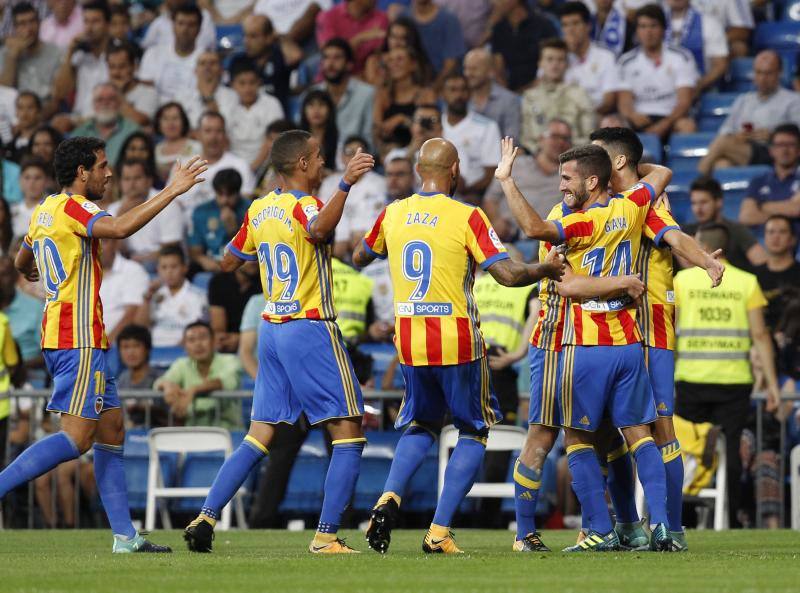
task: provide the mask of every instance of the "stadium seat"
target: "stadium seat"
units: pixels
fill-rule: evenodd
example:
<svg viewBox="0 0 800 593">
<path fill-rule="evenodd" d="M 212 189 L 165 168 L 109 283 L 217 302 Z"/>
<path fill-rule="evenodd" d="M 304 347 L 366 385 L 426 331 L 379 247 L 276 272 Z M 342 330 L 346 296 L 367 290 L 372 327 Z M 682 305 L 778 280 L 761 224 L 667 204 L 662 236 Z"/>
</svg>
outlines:
<svg viewBox="0 0 800 593">
<path fill-rule="evenodd" d="M 167 347 L 155 347 L 151 350 L 150 357 L 150 365 L 158 369 L 166 369 L 178 358 L 185 355 L 185 350 L 180 346 L 169 346 Z"/>
<path fill-rule="evenodd" d="M 369 356 L 373 359 L 373 366 L 372 371 L 376 389 L 380 389 L 384 375 L 397 354 L 395 346 L 389 343 L 367 343 L 358 346 L 359 351 Z M 404 385 L 402 374 L 398 368 L 392 386 L 393 389 L 403 389 Z"/>
<path fill-rule="evenodd" d="M 662 163 L 663 159 L 663 147 L 660 139 L 656 134 L 640 133 L 638 135 L 643 145 L 644 150 L 643 155 L 645 160 L 658 164 Z"/>
<path fill-rule="evenodd" d="M 382 493 L 394 456 L 394 452 L 401 433 L 397 431 L 371 431 L 366 434 L 367 438 L 367 443 L 362 456 L 360 474 L 356 485 L 353 503 L 353 509 L 367 511 L 371 509 Z"/>
<path fill-rule="evenodd" d="M 691 210 L 690 196 L 688 191 L 674 191 L 668 193 L 673 218 L 681 225 L 683 225 L 693 221 L 694 217 Z"/>
<path fill-rule="evenodd" d="M 735 167 L 718 170 L 714 172 L 714 176 L 720 183 L 724 192 L 723 213 L 726 218 L 737 221 L 741 204 L 743 200 L 750 182 L 755 177 L 770 171 L 770 167 L 766 165 L 754 165 L 756 166 Z"/>
<path fill-rule="evenodd" d="M 683 192 L 688 193 L 692 182 L 700 175 L 697 171 L 693 170 L 678 169 L 674 171 L 672 179 L 666 190 L 671 197 L 674 192 Z"/>
<path fill-rule="evenodd" d="M 200 289 L 205 292 L 207 291 L 211 279 L 214 273 L 208 272 L 197 272 L 192 279 L 192 284 L 196 287 Z"/>
<path fill-rule="evenodd" d="M 241 51 L 244 46 L 244 37 L 243 28 L 240 23 L 224 25 L 216 24 L 216 36 L 218 49 L 224 52 Z"/>
<path fill-rule="evenodd" d="M 180 470 L 179 486 L 184 487 L 207 487 L 212 483 L 224 461 L 225 457 L 223 451 L 216 452 L 187 454 Z M 174 511 L 190 513 L 199 511 L 205 497 L 184 497 L 174 501 L 170 508 Z"/>
<path fill-rule="evenodd" d="M 314 514 L 319 512 L 323 498 L 325 476 L 329 462 L 329 458 L 322 430 L 312 430 L 304 443 L 292 469 L 284 498 L 280 506 L 280 511 L 291 514 Z"/>
<path fill-rule="evenodd" d="M 685 169 L 693 166 L 696 170 L 697 165 L 702 157 L 708 153 L 708 147 L 715 137 L 715 133 L 711 132 L 700 132 L 688 134 L 672 134 L 669 145 L 666 147 L 667 159 L 667 165 L 674 169 L 680 167 Z"/>
<path fill-rule="evenodd" d="M 130 507 L 134 511 L 143 512 L 146 508 L 147 482 L 149 463 L 149 455 L 147 429 L 131 429 L 126 431 L 124 447 L 125 473 Z M 165 453 L 160 456 L 160 465 L 162 473 L 162 479 L 165 485 L 170 486 L 174 485 L 176 481 L 177 465 L 177 455 Z"/>
<path fill-rule="evenodd" d="M 784 57 L 794 60 L 797 52 L 800 50 L 800 22 L 794 21 L 782 21 L 778 22 L 762 22 L 757 25 L 754 38 L 755 50 L 770 49 L 774 50 Z"/>
<path fill-rule="evenodd" d="M 731 111 L 732 104 L 739 95 L 738 93 L 707 93 L 701 97 L 699 110 L 698 125 L 699 131 L 704 132 L 718 132 L 723 121 Z"/>
<path fill-rule="evenodd" d="M 734 58 L 731 62 L 724 83 L 724 88 L 729 92 L 739 93 L 751 91 L 755 88 L 753 82 L 753 64 L 754 58 L 750 57 L 744 57 L 742 58 Z M 781 85 L 790 89 L 792 88 L 792 80 L 795 69 L 796 57 L 793 52 L 795 50 L 791 50 L 781 55 L 783 66 L 781 77 Z"/>
</svg>

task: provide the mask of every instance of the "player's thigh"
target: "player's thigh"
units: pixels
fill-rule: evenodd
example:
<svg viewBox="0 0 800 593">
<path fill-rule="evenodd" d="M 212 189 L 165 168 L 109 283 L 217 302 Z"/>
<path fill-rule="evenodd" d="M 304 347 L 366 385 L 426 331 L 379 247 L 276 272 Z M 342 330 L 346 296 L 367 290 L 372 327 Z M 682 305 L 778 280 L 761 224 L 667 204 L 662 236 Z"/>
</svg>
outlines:
<svg viewBox="0 0 800 593">
<path fill-rule="evenodd" d="M 253 435 L 266 447 L 267 443 L 259 439 L 269 436 L 270 430 L 253 428 L 253 423 L 277 423 L 282 422 L 293 424 L 300 417 L 301 405 L 293 393 L 287 372 L 278 357 L 279 341 L 282 325 L 263 321 L 259 327 L 257 352 L 258 360 L 258 369 L 255 383 L 251 413 L 251 429 L 258 433 Z"/>
<path fill-rule="evenodd" d="M 352 417 L 350 418 L 336 418 L 325 422 L 325 426 L 329 433 L 333 444 L 342 441 L 356 440 L 365 438 L 361 420 L 361 417 Z"/>
<path fill-rule="evenodd" d="M 447 411 L 447 405 L 440 381 L 440 373 L 441 367 L 427 366 L 412 366 L 399 364 L 405 383 L 405 391 L 394 427 L 399 429 L 414 422 L 425 427 L 437 427 L 437 433 L 442 424 Z"/>
<path fill-rule="evenodd" d="M 566 345 L 562 352 L 562 372 L 560 392 L 562 425 L 566 428 L 593 432 L 597 429 L 604 415 L 606 405 L 610 398 L 614 378 L 613 365 L 615 354 L 609 346 L 578 346 Z"/>
<path fill-rule="evenodd" d="M 529 425 L 542 425 L 552 427 L 561 427 L 561 421 L 560 389 L 561 383 L 561 353 L 530 346 L 528 353 L 530 368 L 530 376 Z"/>
<path fill-rule="evenodd" d="M 472 433 L 485 433 L 492 426 L 501 420 L 502 416 L 497 399 L 493 391 L 487 357 L 482 357 L 467 363 L 439 367 L 437 371 L 443 395 L 452 415 L 454 425 L 461 431 Z"/>
<path fill-rule="evenodd" d="M 315 424 L 336 418 L 349 418 L 363 415 L 363 396 L 344 342 L 337 325 L 329 321 L 296 320 L 284 324 L 278 344 L 278 356 L 295 394 L 311 424 Z"/>
<path fill-rule="evenodd" d="M 670 417 L 674 414 L 675 404 L 675 384 L 674 380 L 675 366 L 675 358 L 674 351 L 660 348 L 644 347 L 645 359 L 658 417 Z"/>
<path fill-rule="evenodd" d="M 615 427 L 620 428 L 649 424 L 655 421 L 656 413 L 652 390 L 641 346 L 639 343 L 622 346 L 609 347 L 615 349 L 615 374 L 608 408 L 610 417 Z"/>
</svg>

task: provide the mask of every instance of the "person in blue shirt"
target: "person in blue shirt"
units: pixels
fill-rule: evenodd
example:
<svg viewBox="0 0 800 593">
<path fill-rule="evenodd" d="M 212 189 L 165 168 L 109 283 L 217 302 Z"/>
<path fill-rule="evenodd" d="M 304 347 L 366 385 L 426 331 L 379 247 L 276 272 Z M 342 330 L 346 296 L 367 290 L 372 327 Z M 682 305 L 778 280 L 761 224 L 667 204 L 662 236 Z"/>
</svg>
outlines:
<svg viewBox="0 0 800 593">
<path fill-rule="evenodd" d="M 242 178 L 239 172 L 234 169 L 222 169 L 213 177 L 212 184 L 216 199 L 196 207 L 192 215 L 192 231 L 188 239 L 190 257 L 202 270 L 213 272 L 220 271 L 219 263 L 226 245 L 234 236 L 242 223 L 249 204 L 241 195 Z"/>
<path fill-rule="evenodd" d="M 19 184 L 20 168 L 17 164 L 9 160 L 0 157 L 0 189 L 2 189 L 2 194 L 6 201 L 10 204 L 22 201 L 22 193 Z"/>
<path fill-rule="evenodd" d="M 439 6 L 431 0 L 414 0 L 407 14 L 414 22 L 419 32 L 423 47 L 432 66 L 435 75 L 434 88 L 441 88 L 446 78 L 452 73 L 458 71 L 461 59 L 467 51 L 460 24 L 456 16 L 448 10 Z"/>
</svg>

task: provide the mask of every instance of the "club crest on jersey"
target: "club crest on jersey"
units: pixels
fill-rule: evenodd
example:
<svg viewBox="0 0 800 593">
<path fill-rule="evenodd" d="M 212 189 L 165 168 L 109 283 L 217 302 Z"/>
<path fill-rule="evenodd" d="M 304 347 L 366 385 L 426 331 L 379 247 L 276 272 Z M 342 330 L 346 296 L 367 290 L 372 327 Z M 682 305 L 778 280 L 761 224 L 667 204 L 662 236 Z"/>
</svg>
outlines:
<svg viewBox="0 0 800 593">
<path fill-rule="evenodd" d="M 319 211 L 316 205 L 310 204 L 303 208 L 303 212 L 308 219 L 310 219 L 318 215 Z"/>
</svg>

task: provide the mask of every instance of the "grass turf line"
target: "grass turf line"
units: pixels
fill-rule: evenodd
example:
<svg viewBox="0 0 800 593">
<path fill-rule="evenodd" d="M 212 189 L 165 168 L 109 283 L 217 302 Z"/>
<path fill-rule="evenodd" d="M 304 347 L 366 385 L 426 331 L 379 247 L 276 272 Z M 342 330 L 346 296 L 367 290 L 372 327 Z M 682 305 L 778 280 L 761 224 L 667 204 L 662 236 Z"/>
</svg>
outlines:
<svg viewBox="0 0 800 593">
<path fill-rule="evenodd" d="M 457 542 L 467 553 L 459 557 L 429 556 L 420 552 L 423 531 L 395 531 L 390 552 L 384 557 L 369 550 L 360 532 L 348 531 L 343 534 L 351 545 L 365 553 L 358 555 L 323 557 L 309 554 L 306 548 L 314 532 L 253 531 L 218 533 L 211 555 L 188 554 L 178 531 L 154 532 L 152 541 L 173 546 L 173 555 L 112 555 L 109 531 L 78 531 L 0 531 L 0 592 L 9 593 L 78 592 L 82 593 L 273 592 L 377 593 L 422 591 L 439 593 L 500 592 L 504 591 L 657 593 L 797 592 L 800 588 L 800 536 L 790 531 L 689 532 L 690 553 L 684 554 L 627 553 L 587 554 L 522 554 L 510 552 L 514 534 L 508 531 L 457 530 Z M 574 532 L 545 532 L 543 538 L 554 551 L 574 542 Z"/>
</svg>

